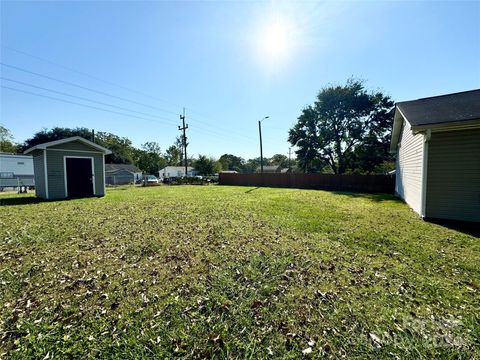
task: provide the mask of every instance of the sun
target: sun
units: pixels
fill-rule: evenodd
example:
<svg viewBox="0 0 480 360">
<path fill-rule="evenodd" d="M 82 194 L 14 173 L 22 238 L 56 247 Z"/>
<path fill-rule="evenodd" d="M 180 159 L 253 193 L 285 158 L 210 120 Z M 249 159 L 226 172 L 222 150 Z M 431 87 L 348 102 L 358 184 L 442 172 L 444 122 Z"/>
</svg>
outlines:
<svg viewBox="0 0 480 360">
<path fill-rule="evenodd" d="M 255 34 L 256 49 L 256 53 L 260 63 L 271 70 L 277 69 L 286 65 L 293 54 L 295 49 L 294 28 L 293 23 L 286 18 L 277 16 L 260 25 Z"/>
<path fill-rule="evenodd" d="M 291 41 L 289 31 L 290 31 L 289 26 L 285 21 L 276 20 L 266 26 L 261 35 L 261 45 L 263 49 L 264 55 L 270 57 L 274 58 L 287 55 L 289 50 L 291 46 Z"/>
</svg>

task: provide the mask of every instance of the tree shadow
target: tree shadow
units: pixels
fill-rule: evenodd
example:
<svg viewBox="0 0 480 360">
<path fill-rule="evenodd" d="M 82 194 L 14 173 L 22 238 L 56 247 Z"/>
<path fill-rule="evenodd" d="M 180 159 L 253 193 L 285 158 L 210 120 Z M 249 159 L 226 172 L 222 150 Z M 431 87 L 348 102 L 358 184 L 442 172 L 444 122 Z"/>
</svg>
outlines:
<svg viewBox="0 0 480 360">
<path fill-rule="evenodd" d="M 464 221 L 450 220 L 431 218 L 426 218 L 425 220 L 426 222 L 434 224 L 464 233 L 465 234 L 473 236 L 480 239 L 480 222 L 472 222 Z"/>
<path fill-rule="evenodd" d="M 367 199 L 376 202 L 390 201 L 399 202 L 404 202 L 393 194 L 379 193 L 363 193 L 349 192 L 333 191 L 331 192 L 337 195 L 347 196 L 353 198 L 358 198 Z"/>
</svg>

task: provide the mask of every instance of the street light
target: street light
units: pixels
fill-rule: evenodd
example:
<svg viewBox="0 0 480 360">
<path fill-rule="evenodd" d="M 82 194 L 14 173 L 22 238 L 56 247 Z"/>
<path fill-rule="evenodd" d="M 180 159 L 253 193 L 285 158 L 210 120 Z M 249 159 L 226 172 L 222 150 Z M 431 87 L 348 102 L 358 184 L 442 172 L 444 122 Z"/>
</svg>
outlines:
<svg viewBox="0 0 480 360">
<path fill-rule="evenodd" d="M 261 173 L 263 173 L 263 156 L 262 141 L 261 124 L 262 121 L 269 118 L 269 116 L 265 116 L 265 117 L 258 121 L 259 128 L 260 146 L 260 159 L 261 169 Z"/>
</svg>

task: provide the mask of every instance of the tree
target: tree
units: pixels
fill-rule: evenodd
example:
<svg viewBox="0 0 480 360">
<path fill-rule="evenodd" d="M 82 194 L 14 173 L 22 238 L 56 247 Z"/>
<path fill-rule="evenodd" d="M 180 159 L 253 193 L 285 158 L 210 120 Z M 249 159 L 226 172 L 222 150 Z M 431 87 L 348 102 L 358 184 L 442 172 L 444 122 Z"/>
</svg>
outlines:
<svg viewBox="0 0 480 360">
<path fill-rule="evenodd" d="M 113 163 L 132 163 L 134 148 L 131 141 L 125 137 L 120 137 L 114 134 L 106 132 L 99 132 L 95 134 L 95 142 L 100 145 L 107 148 L 112 151 L 112 155 L 107 155 L 105 161 Z M 55 127 L 50 130 L 44 129 L 35 133 L 32 137 L 26 140 L 21 146 L 22 151 L 39 144 L 47 142 L 59 140 L 70 137 L 79 136 L 92 141 L 92 134 L 90 130 L 84 127 L 68 128 Z"/>
<path fill-rule="evenodd" d="M 181 165 L 181 158 L 182 160 L 181 154 L 181 150 L 177 147 L 175 145 L 171 145 L 166 151 L 166 160 L 168 165 L 173 166 L 177 166 Z"/>
<path fill-rule="evenodd" d="M 210 175 L 215 173 L 216 162 L 215 159 L 209 158 L 207 156 L 203 155 L 199 155 L 197 160 L 194 163 L 194 167 L 196 171 L 197 171 L 199 175 Z"/>
<path fill-rule="evenodd" d="M 223 154 L 219 159 L 218 161 L 221 165 L 221 169 L 224 170 L 228 170 L 233 171 L 242 172 L 243 169 L 245 164 L 245 160 L 243 158 L 230 154 Z"/>
<path fill-rule="evenodd" d="M 288 168 L 289 166 L 289 160 L 287 156 L 282 154 L 274 154 L 269 160 L 270 164 L 284 168 Z"/>
<path fill-rule="evenodd" d="M 19 146 L 13 141 L 13 137 L 11 133 L 8 129 L 1 125 L 0 126 L 0 152 L 15 153 L 17 153 L 19 149 Z"/>
<path fill-rule="evenodd" d="M 142 149 L 136 149 L 134 157 L 134 161 L 136 165 L 143 171 L 149 174 L 158 174 L 159 170 L 166 166 L 166 160 L 161 151 L 160 145 L 155 142 L 148 142 L 142 145 Z"/>
<path fill-rule="evenodd" d="M 105 132 L 99 132 L 95 134 L 95 142 L 102 146 L 107 148 L 112 151 L 112 155 L 107 155 L 105 159 L 106 162 L 117 163 L 129 164 L 133 163 L 135 149 L 132 144 L 131 140 L 126 137 L 121 137 L 111 133 Z"/>
<path fill-rule="evenodd" d="M 335 174 L 342 174 L 348 172 L 369 172 L 389 157 L 384 150 L 389 141 L 389 134 L 393 121 L 393 100 L 379 92 L 375 93 L 368 93 L 360 80 L 349 79 L 345 86 L 329 86 L 321 89 L 313 106 L 307 106 L 299 117 L 298 121 L 290 131 L 288 139 L 290 143 L 298 148 L 296 152 L 299 164 L 306 172 L 322 170 L 327 164 Z M 375 151 L 378 155 L 372 158 L 366 159 Z"/>
<path fill-rule="evenodd" d="M 244 169 L 243 169 L 245 173 L 255 173 L 260 166 L 260 157 L 256 157 L 258 158 L 248 159 L 244 166 Z M 270 165 L 270 163 L 269 159 L 265 158 L 263 158 L 263 165 L 266 166 Z"/>
</svg>

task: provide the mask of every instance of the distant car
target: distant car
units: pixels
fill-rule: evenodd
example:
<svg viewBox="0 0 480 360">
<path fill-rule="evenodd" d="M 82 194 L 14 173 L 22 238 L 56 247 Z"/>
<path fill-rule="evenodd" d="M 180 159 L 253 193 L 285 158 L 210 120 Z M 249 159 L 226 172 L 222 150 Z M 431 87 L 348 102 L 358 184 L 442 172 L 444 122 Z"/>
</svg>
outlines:
<svg viewBox="0 0 480 360">
<path fill-rule="evenodd" d="M 147 175 L 145 178 L 146 183 L 149 184 L 158 184 L 159 182 L 158 178 L 156 176 L 152 175 Z"/>
</svg>

